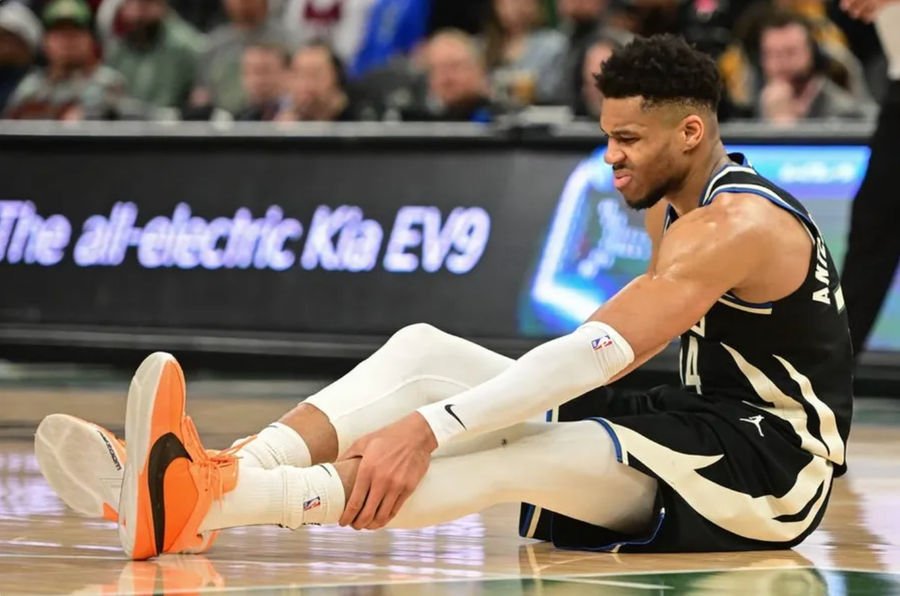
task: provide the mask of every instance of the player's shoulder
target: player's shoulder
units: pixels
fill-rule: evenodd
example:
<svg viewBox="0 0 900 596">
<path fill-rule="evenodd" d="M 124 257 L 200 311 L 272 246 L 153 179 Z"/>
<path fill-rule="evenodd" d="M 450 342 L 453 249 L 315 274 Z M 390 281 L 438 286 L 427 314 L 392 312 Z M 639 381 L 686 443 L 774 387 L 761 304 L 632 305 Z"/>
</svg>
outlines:
<svg viewBox="0 0 900 596">
<path fill-rule="evenodd" d="M 706 279 L 727 280 L 731 288 L 741 286 L 763 264 L 770 261 L 780 242 L 765 219 L 765 206 L 758 202 L 759 196 L 735 194 L 721 195 L 712 203 L 696 208 L 680 217 L 668 228 L 661 244 L 656 268 L 657 272 L 681 270 L 683 275 L 696 275 Z"/>
<path fill-rule="evenodd" d="M 734 238 L 751 238 L 766 232 L 771 223 L 772 209 L 778 209 L 767 200 L 757 195 L 738 192 L 721 192 L 711 203 L 694 209 L 678 219 L 671 228 L 685 235 L 708 236 L 726 236 Z"/>
<path fill-rule="evenodd" d="M 755 193 L 736 191 L 724 191 L 716 194 L 715 198 L 705 207 L 710 215 L 733 219 L 745 220 L 749 223 L 759 223 L 772 213 L 772 209 L 782 211 L 770 199 Z"/>
</svg>

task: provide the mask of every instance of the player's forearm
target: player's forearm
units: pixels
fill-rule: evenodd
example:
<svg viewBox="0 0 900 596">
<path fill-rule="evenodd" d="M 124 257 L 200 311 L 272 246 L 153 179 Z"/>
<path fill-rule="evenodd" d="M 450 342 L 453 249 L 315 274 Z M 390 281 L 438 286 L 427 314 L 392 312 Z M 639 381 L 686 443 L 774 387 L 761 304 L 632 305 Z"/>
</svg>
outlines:
<svg viewBox="0 0 900 596">
<path fill-rule="evenodd" d="M 635 358 L 629 343 L 611 327 L 598 321 L 590 321 L 571 334 L 553 340 L 531 350 L 494 378 L 445 400 L 418 409 L 430 426 L 439 445 L 464 436 L 468 437 L 506 427 L 527 420 L 608 382 L 628 367 Z"/>
</svg>

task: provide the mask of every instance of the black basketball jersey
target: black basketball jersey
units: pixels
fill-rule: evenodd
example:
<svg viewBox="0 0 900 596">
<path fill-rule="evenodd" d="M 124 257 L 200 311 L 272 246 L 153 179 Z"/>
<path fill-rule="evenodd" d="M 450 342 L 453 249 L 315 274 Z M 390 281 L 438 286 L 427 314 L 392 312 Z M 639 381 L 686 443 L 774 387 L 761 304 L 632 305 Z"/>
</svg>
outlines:
<svg viewBox="0 0 900 596">
<path fill-rule="evenodd" d="M 731 154 L 732 163 L 713 174 L 700 200 L 700 208 L 710 204 L 722 193 L 746 193 L 760 196 L 796 216 L 809 233 L 813 246 L 808 272 L 802 286 L 789 296 L 771 303 L 747 303 L 729 292 L 720 297 L 707 314 L 680 338 L 680 374 L 683 388 L 713 399 L 736 400 L 782 419 L 797 444 L 804 450 L 833 462 L 837 476 L 845 471 L 845 449 L 852 413 L 852 357 L 847 318 L 838 274 L 832 258 L 817 227 L 808 212 L 798 200 L 757 173 L 741 154 Z M 666 229 L 678 217 L 670 205 L 665 222 Z"/>
</svg>

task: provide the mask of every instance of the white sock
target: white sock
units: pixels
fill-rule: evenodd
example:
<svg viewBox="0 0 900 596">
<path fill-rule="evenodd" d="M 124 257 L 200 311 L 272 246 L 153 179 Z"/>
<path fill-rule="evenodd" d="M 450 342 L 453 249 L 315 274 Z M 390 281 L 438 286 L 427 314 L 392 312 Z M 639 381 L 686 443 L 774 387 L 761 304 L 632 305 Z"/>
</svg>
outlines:
<svg viewBox="0 0 900 596">
<path fill-rule="evenodd" d="M 279 525 L 293 529 L 303 525 L 336 524 L 344 510 L 345 500 L 342 482 L 332 464 L 322 464 L 307 468 L 280 466 L 270 469 L 262 469 L 240 465 L 237 486 L 219 501 L 214 502 L 199 529 L 200 533 L 224 528 L 254 525 Z"/>
<path fill-rule="evenodd" d="M 263 429 L 236 452 L 236 456 L 241 460 L 242 465 L 267 469 L 271 469 L 281 465 L 301 467 L 307 467 L 311 465 L 311 456 L 307 445 L 300 435 L 291 427 L 279 422 L 275 422 Z M 246 438 L 235 441 L 234 446 L 248 439 Z"/>
</svg>

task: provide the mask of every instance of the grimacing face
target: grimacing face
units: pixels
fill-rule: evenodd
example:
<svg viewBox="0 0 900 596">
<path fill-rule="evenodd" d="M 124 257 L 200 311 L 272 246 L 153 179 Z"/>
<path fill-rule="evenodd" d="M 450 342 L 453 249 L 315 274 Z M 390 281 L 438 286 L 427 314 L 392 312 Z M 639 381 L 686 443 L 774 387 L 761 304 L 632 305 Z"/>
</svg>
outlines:
<svg viewBox="0 0 900 596">
<path fill-rule="evenodd" d="M 689 158 L 682 145 L 684 119 L 675 114 L 677 110 L 669 106 L 658 106 L 645 109 L 642 105 L 643 97 L 604 98 L 600 121 L 601 128 L 609 137 L 604 160 L 613 168 L 615 186 L 629 206 L 637 210 L 650 208 L 667 194 L 681 186 L 688 172 Z"/>
</svg>

